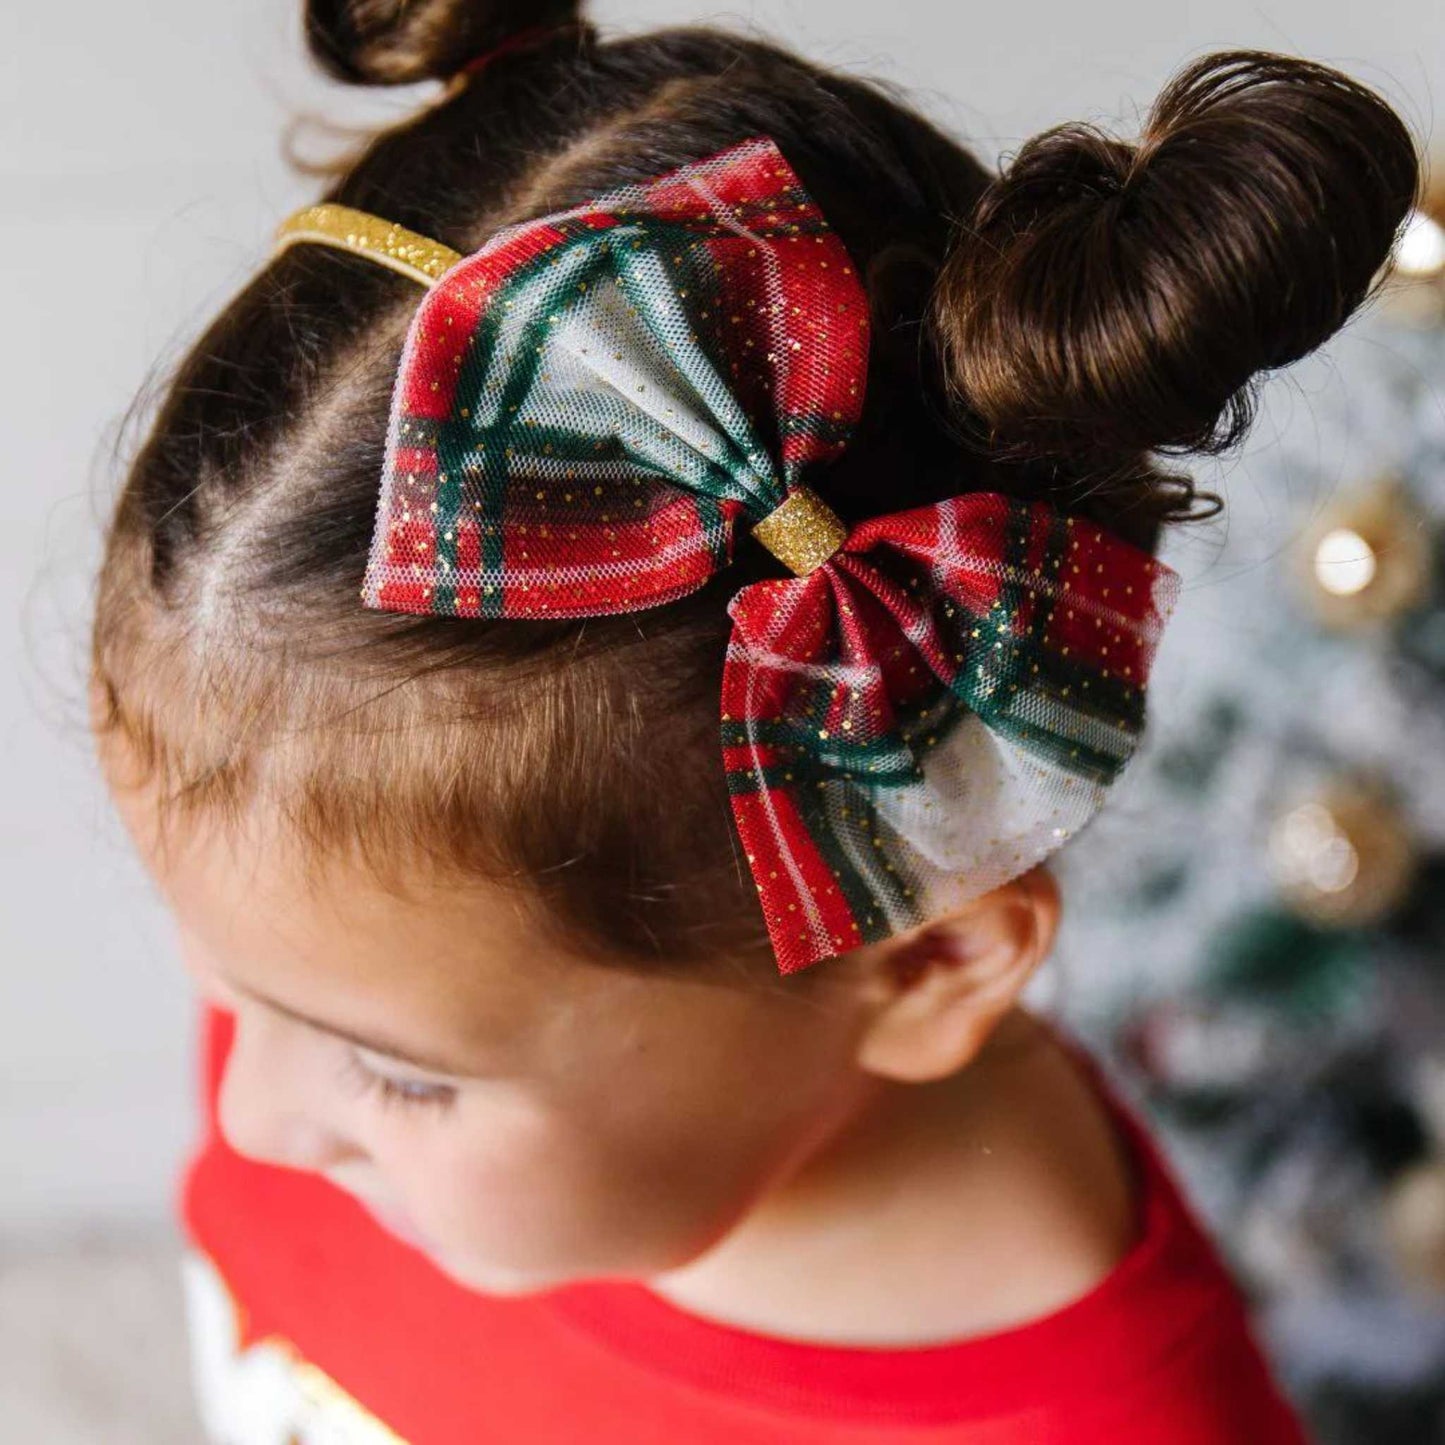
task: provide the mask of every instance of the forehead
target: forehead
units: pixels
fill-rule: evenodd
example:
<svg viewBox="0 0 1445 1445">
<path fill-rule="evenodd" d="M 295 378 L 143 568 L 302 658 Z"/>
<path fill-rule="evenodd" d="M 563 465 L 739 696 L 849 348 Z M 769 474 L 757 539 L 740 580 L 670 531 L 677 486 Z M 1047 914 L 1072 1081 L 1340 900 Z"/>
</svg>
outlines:
<svg viewBox="0 0 1445 1445">
<path fill-rule="evenodd" d="M 301 1014 L 356 1033 L 421 1041 L 449 1056 L 520 1047 L 566 1010 L 597 1007 L 612 976 L 566 955 L 541 925 L 535 905 L 522 892 L 479 880 L 447 879 L 421 865 L 407 873 L 405 893 L 384 886 L 357 859 L 309 857 L 273 817 L 254 815 L 232 824 L 206 817 L 187 818 L 160 831 L 157 793 L 146 783 L 117 785 L 112 775 L 112 798 L 151 878 L 176 921 L 188 965 Z"/>
</svg>

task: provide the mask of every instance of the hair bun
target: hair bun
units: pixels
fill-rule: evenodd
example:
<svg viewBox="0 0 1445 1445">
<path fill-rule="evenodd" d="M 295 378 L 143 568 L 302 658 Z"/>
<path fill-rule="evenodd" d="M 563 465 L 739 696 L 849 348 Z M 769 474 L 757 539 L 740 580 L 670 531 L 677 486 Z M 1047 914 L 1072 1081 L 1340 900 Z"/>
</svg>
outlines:
<svg viewBox="0 0 1445 1445">
<path fill-rule="evenodd" d="M 523 33 L 580 21 L 583 0 L 307 0 L 304 25 L 309 51 L 327 74 L 354 84 L 391 85 L 450 78 L 470 62 Z"/>
<path fill-rule="evenodd" d="M 1014 457 L 1223 450 L 1242 437 L 1253 415 L 1251 377 L 1303 357 L 1333 334 L 1366 297 L 1416 197 L 1420 174 L 1416 148 L 1398 114 L 1370 89 L 1325 66 L 1268 52 L 1232 51 L 1208 55 L 1179 72 L 1157 99 L 1137 146 L 1082 122 L 1060 125 L 1028 141 L 983 195 L 944 268 L 935 297 L 935 318 L 955 391 L 989 428 L 996 453 Z"/>
</svg>

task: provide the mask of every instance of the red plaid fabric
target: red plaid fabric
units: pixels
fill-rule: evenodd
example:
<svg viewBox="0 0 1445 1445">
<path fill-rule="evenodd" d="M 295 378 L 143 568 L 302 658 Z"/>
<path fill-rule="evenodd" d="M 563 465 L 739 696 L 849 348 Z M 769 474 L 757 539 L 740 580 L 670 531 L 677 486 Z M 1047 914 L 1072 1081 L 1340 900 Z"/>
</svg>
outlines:
<svg viewBox="0 0 1445 1445">
<path fill-rule="evenodd" d="M 735 538 L 820 475 L 847 443 L 863 406 L 869 338 L 867 299 L 848 255 L 773 142 L 758 138 L 651 182 L 499 233 L 439 279 L 412 319 L 395 388 L 377 518 L 361 598 L 375 609 L 457 616 L 577 617 L 652 607 L 692 592 L 734 557 Z M 1087 822 L 1139 736 L 1149 663 L 1179 583 L 1173 571 L 1119 539 L 1042 504 L 975 493 L 865 522 L 813 573 L 745 586 L 733 599 L 722 698 L 722 750 L 732 804 L 782 974 L 921 922 L 1030 868 Z"/>
</svg>

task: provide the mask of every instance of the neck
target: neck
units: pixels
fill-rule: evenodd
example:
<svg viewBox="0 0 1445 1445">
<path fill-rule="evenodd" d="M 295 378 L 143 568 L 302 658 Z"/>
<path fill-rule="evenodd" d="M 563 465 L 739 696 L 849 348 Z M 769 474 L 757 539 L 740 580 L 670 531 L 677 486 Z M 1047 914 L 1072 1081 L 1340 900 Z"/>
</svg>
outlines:
<svg viewBox="0 0 1445 1445">
<path fill-rule="evenodd" d="M 854 1115 L 768 1191 L 721 1242 L 686 1266 L 651 1277 L 647 1286 L 685 1309 L 744 1328 L 825 1342 L 902 1346 L 954 1340 L 1010 1327 L 1061 1307 L 1089 1290 L 1117 1263 L 1133 1240 L 1135 1213 L 1128 1158 L 1102 1102 L 1052 1032 L 1023 1009 L 1013 1011 L 969 1068 L 929 1084 L 885 1084 Z"/>
</svg>

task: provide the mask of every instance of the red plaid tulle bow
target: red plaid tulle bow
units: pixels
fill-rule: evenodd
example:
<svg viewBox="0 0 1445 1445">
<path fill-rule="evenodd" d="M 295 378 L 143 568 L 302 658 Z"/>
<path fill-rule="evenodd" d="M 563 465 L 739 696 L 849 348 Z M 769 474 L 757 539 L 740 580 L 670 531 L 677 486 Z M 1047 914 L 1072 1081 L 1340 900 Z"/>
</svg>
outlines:
<svg viewBox="0 0 1445 1445">
<path fill-rule="evenodd" d="M 694 591 L 732 559 L 738 530 L 749 530 L 797 575 L 745 585 L 733 596 L 722 686 L 721 745 L 730 799 L 781 974 L 906 929 L 1030 869 L 1092 817 L 1143 728 L 1145 684 L 1159 634 L 1177 596 L 1177 574 L 1124 540 L 1042 503 L 977 492 L 869 519 L 849 531 L 822 501 L 828 462 L 844 449 L 863 406 L 869 338 L 868 301 L 847 253 L 772 141 L 758 138 L 651 182 L 500 232 L 464 258 L 361 212 L 327 236 L 316 217 L 290 237 L 350 245 L 431 284 L 411 323 L 394 392 L 376 525 L 361 598 L 375 609 L 456 616 L 572 618 L 652 607 Z"/>
</svg>

